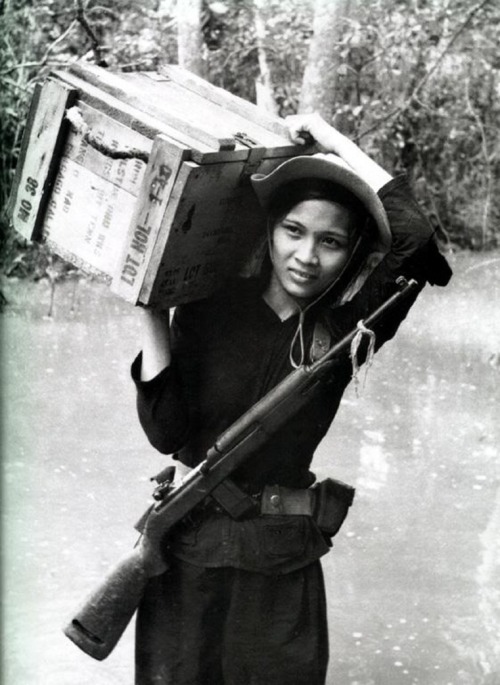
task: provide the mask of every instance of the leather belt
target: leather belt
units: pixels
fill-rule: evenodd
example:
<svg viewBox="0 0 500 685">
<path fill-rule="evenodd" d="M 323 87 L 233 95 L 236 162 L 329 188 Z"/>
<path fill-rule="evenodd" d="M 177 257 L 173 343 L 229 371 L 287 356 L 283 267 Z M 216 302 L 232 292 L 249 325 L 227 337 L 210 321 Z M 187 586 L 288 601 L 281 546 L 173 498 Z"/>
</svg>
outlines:
<svg viewBox="0 0 500 685">
<path fill-rule="evenodd" d="M 211 493 L 211 497 L 204 503 L 203 509 L 220 513 L 227 513 L 237 520 L 259 515 L 292 515 L 313 516 L 316 501 L 315 490 L 311 489 L 297 489 L 276 485 L 266 485 L 260 493 L 249 495 L 234 483 L 231 479 L 227 478 Z"/>
<path fill-rule="evenodd" d="M 260 499 L 260 513 L 263 515 L 299 515 L 312 516 L 314 511 L 315 499 L 315 494 L 313 490 L 309 489 L 294 489 L 276 485 L 271 486 L 266 485 L 263 490 Z"/>
</svg>

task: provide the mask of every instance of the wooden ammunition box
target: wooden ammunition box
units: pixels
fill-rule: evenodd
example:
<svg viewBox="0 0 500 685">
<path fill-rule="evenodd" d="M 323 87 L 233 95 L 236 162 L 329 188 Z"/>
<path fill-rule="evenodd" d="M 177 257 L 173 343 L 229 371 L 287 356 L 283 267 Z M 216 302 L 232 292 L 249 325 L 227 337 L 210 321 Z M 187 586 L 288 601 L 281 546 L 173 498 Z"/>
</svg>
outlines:
<svg viewBox="0 0 500 685">
<path fill-rule="evenodd" d="M 282 120 L 172 64 L 157 72 L 116 73 L 93 66 L 79 64 L 66 71 L 53 72 L 43 85 L 37 87 L 30 111 L 9 204 L 14 227 L 26 238 L 46 243 L 52 251 L 87 272 L 105 279 L 115 293 L 133 303 L 174 305 L 207 296 L 242 265 L 259 236 L 265 231 L 263 214 L 253 194 L 249 179 L 253 172 L 269 172 L 288 157 L 305 152 L 290 143 Z"/>
</svg>

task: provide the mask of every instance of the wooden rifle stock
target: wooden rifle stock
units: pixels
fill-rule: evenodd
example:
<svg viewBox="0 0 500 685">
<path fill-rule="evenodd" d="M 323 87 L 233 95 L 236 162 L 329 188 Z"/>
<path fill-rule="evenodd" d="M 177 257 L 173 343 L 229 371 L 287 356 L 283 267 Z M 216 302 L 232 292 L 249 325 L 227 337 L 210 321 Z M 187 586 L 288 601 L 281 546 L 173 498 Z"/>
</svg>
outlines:
<svg viewBox="0 0 500 685">
<path fill-rule="evenodd" d="M 146 571 L 147 565 L 139 547 L 135 547 L 132 553 L 114 567 L 92 594 L 87 598 L 84 605 L 64 630 L 65 635 L 90 656 L 101 661 L 108 656 L 121 637 L 136 610 L 143 595 L 150 576 Z"/>
<path fill-rule="evenodd" d="M 302 366 L 291 373 L 222 434 L 208 452 L 205 460 L 195 468 L 174 488 L 166 490 L 161 500 L 151 507 L 143 518 L 142 538 L 131 554 L 119 563 L 90 596 L 63 632 L 81 649 L 90 656 L 102 660 L 111 653 L 132 617 L 142 597 L 149 578 L 165 571 L 167 567 L 161 556 L 161 543 L 170 530 L 209 495 L 275 433 L 283 425 L 309 401 L 311 394 L 331 371 L 337 357 L 349 351 L 352 340 L 357 333 L 356 328 L 329 350 L 321 359 L 309 366 Z M 400 289 L 362 322 L 368 329 L 419 287 L 416 281 L 397 280 Z"/>
</svg>

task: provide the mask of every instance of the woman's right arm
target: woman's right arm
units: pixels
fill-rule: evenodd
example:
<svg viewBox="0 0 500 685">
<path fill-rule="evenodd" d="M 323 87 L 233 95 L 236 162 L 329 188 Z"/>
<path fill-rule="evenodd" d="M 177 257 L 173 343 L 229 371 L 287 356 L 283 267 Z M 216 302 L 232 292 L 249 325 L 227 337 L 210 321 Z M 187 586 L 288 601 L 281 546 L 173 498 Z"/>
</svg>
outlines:
<svg viewBox="0 0 500 685">
<path fill-rule="evenodd" d="M 186 388 L 183 387 L 187 379 L 187 374 L 180 372 L 178 354 L 174 360 L 171 351 L 169 312 L 146 308 L 140 311 L 142 322 L 142 350 L 132 365 L 132 377 L 137 389 L 137 406 L 139 421 L 150 443 L 161 453 L 168 454 L 176 452 L 184 446 L 190 431 L 192 408 L 186 400 Z"/>
</svg>

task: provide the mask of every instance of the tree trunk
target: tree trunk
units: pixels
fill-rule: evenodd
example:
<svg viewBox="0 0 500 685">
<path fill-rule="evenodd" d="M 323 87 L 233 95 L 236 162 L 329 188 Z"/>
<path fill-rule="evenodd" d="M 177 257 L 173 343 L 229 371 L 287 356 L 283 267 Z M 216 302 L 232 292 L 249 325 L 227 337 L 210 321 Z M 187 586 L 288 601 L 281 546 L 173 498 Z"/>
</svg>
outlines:
<svg viewBox="0 0 500 685">
<path fill-rule="evenodd" d="M 179 65 L 202 77 L 206 77 L 206 64 L 203 58 L 203 40 L 201 28 L 202 0 L 177 0 L 176 12 L 178 31 L 178 57 Z"/>
<path fill-rule="evenodd" d="M 340 41 L 346 28 L 346 20 L 352 18 L 356 5 L 356 0 L 315 0 L 313 30 L 306 67 L 304 74 L 300 98 L 299 112 L 303 113 L 315 111 L 319 112 L 327 121 L 331 122 L 336 112 L 336 103 L 338 70 L 341 64 L 340 49 Z"/>
<path fill-rule="evenodd" d="M 256 82 L 256 99 L 257 105 L 277 115 L 278 110 L 274 95 L 271 70 L 267 59 L 266 44 L 266 28 L 263 13 L 265 8 L 266 0 L 253 0 L 254 10 L 254 24 L 257 43 L 260 77 Z"/>
</svg>

